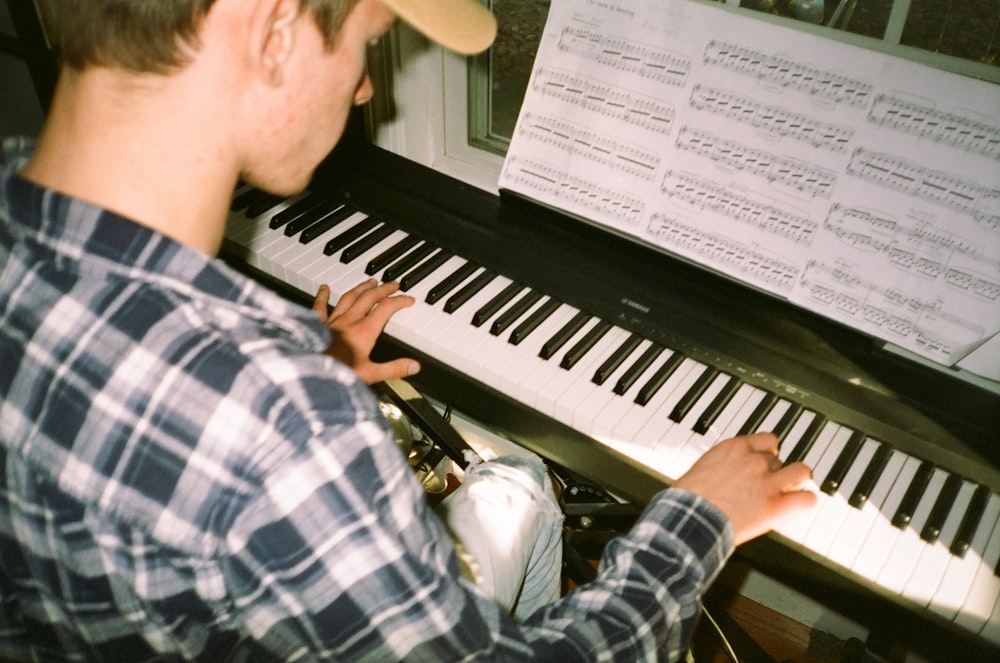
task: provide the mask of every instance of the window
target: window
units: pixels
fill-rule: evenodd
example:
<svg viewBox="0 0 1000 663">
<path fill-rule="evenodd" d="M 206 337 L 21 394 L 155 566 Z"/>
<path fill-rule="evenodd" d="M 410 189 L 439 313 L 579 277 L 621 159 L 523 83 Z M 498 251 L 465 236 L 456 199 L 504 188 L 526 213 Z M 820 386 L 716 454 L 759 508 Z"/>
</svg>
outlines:
<svg viewBox="0 0 1000 663">
<path fill-rule="evenodd" d="M 494 190 L 506 148 L 514 127 L 548 11 L 549 0 L 492 0 L 490 4 L 501 25 L 497 41 L 487 53 L 474 58 L 461 58 L 432 47 L 404 26 L 393 33 L 371 62 L 376 85 L 382 92 L 370 109 L 375 143 L 487 190 Z M 826 37 L 908 58 L 932 66 L 1000 84 L 1000 2 L 993 0 L 790 0 L 724 0 L 727 9 L 747 14 L 747 20 L 768 20 L 790 24 Z"/>
</svg>

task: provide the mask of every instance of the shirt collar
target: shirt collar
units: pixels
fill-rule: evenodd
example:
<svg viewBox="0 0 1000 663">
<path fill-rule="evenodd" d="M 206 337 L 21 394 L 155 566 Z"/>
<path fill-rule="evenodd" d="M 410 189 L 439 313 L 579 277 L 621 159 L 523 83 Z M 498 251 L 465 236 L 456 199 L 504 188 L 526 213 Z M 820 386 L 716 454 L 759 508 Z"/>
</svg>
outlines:
<svg viewBox="0 0 1000 663">
<path fill-rule="evenodd" d="M 312 311 L 276 295 L 223 263 L 115 213 L 35 184 L 16 173 L 28 163 L 35 144 L 31 138 L 5 139 L 0 146 L 0 224 L 15 237 L 51 254 L 53 258 L 77 269 L 148 282 L 170 289 L 183 297 L 202 300 L 209 309 L 230 317 L 234 314 L 248 317 L 291 337 L 299 344 L 313 351 L 323 351 L 329 343 L 329 331 Z"/>
</svg>

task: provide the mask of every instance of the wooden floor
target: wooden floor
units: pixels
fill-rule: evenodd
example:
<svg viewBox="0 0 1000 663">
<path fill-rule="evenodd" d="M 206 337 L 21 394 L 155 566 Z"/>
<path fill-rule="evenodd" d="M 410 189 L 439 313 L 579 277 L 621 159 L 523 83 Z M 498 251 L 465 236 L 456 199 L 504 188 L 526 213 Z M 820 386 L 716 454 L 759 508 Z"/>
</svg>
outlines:
<svg viewBox="0 0 1000 663">
<path fill-rule="evenodd" d="M 868 663 L 878 659 L 845 657 L 847 643 L 832 635 L 817 631 L 788 617 L 716 583 L 705 598 L 705 607 L 708 616 L 703 614 L 691 645 L 695 663 L 846 663 L 853 661 Z M 590 573 L 597 567 L 600 547 L 600 536 L 596 535 L 594 544 L 588 544 L 587 539 L 578 539 L 579 564 L 589 566 Z M 735 660 L 727 652 L 727 643 L 737 656 Z M 571 580 L 563 587 L 568 590 L 574 585 Z M 588 569 L 578 568 L 579 574 L 586 574 Z"/>
<path fill-rule="evenodd" d="M 745 597 L 733 593 L 722 587 L 716 586 L 710 592 L 705 601 L 708 618 L 703 613 L 692 646 L 695 663 L 735 663 L 728 653 L 721 637 L 712 622 L 716 623 L 737 655 L 739 663 L 841 663 L 846 643 L 831 635 L 816 631 Z"/>
</svg>

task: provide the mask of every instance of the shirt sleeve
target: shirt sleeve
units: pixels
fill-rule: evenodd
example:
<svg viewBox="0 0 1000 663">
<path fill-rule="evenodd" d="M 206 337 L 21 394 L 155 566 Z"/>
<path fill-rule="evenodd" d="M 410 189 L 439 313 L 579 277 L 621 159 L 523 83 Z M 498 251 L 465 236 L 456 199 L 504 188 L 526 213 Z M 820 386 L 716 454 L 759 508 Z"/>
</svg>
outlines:
<svg viewBox="0 0 1000 663">
<path fill-rule="evenodd" d="M 228 537 L 225 574 L 232 607 L 227 618 L 238 622 L 249 658 L 268 660 L 437 661 L 492 660 L 545 661 L 630 661 L 675 660 L 689 640 L 698 617 L 701 597 L 733 549 L 732 529 L 719 511 L 693 494 L 672 488 L 655 497 L 629 534 L 608 544 L 596 579 L 518 624 L 459 574 L 454 548 L 436 516 L 427 507 L 422 489 L 381 424 L 375 419 L 327 427 L 320 438 L 304 430 L 294 452 L 274 465 L 261 490 L 236 519 Z"/>
</svg>

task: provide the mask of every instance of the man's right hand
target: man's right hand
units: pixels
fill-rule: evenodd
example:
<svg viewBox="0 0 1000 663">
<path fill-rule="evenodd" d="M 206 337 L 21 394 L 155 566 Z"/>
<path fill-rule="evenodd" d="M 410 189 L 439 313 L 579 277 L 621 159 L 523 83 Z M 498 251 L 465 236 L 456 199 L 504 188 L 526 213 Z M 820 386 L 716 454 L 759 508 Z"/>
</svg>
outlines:
<svg viewBox="0 0 1000 663">
<path fill-rule="evenodd" d="M 771 433 L 759 433 L 725 440 L 706 452 L 674 485 L 701 496 L 715 505 L 731 521 L 737 545 L 770 531 L 787 515 L 793 511 L 815 507 L 817 496 L 809 487 L 811 483 L 811 469 L 802 463 L 793 463 L 783 467 L 777 456 L 779 440 Z"/>
</svg>

